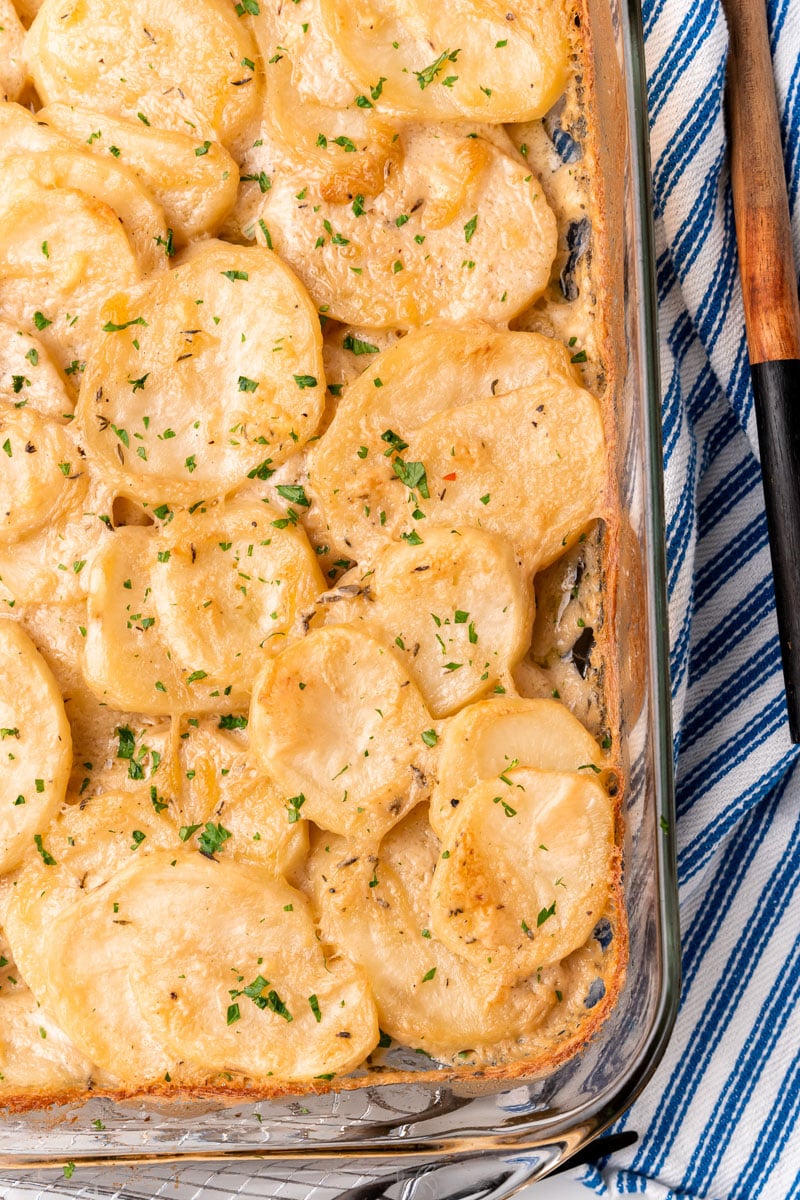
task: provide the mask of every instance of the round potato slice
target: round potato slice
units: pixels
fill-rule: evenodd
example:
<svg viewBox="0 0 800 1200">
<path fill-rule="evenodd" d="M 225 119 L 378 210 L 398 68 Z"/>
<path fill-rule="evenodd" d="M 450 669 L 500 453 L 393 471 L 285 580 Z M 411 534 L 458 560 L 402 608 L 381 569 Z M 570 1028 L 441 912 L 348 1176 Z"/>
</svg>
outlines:
<svg viewBox="0 0 800 1200">
<path fill-rule="evenodd" d="M 582 527 L 597 512 L 605 479 L 605 454 L 599 405 L 565 368 L 565 349 L 543 337 L 522 345 L 522 360 L 509 372 L 505 357 L 515 344 L 506 339 L 535 336 L 490 332 L 478 326 L 462 334 L 439 328 L 412 334 L 370 363 L 369 369 L 346 393 L 327 432 L 309 454 L 310 489 L 319 500 L 334 546 L 360 559 L 371 559 L 386 539 L 425 540 L 425 523 L 419 513 L 432 523 L 473 524 L 508 539 L 529 571 L 546 565 L 579 537 Z M 465 352 L 462 378 L 456 375 L 461 350 Z"/>
<path fill-rule="evenodd" d="M 356 7 L 343 0 L 317 0 L 324 31 L 336 47 L 358 89 L 368 91 L 378 83 L 377 72 L 381 69 L 379 108 L 396 115 L 430 121 L 461 117 L 495 123 L 528 121 L 542 117 L 556 101 L 567 83 L 569 63 L 566 14 L 560 1 L 538 0 L 513 8 L 496 0 L 461 0 L 436 7 L 425 0 L 370 0 Z"/>
<path fill-rule="evenodd" d="M 276 654 L 286 642 L 300 612 L 308 607 L 325 586 L 316 558 L 300 526 L 275 527 L 283 518 L 262 504 L 227 504 L 194 514 L 182 513 L 164 529 L 152 581 L 159 631 L 173 662 L 190 671 L 200 669 L 224 686 L 231 683 L 237 691 L 248 691 L 265 655 Z"/>
<path fill-rule="evenodd" d="M 203 235 L 215 232 L 236 200 L 239 172 L 235 161 L 219 143 L 202 139 L 188 132 L 148 129 L 140 121 L 118 118 L 92 110 L 56 103 L 38 111 L 35 119 L 82 145 L 87 145 L 94 154 L 104 159 L 110 157 L 132 172 L 163 208 L 164 217 L 178 245 Z"/>
<path fill-rule="evenodd" d="M 246 734 L 247 718 L 240 714 L 226 713 L 213 720 L 201 720 L 198 726 L 189 725 L 180 736 L 174 791 L 180 816 L 182 835 L 192 847 L 218 844 L 217 856 L 264 868 L 275 876 L 290 876 L 302 868 L 308 849 L 307 823 L 299 820 L 298 810 L 289 804 L 270 779 L 250 762 Z M 159 798 L 163 804 L 169 793 L 162 794 L 159 782 Z"/>
<path fill-rule="evenodd" d="M 45 187 L 80 191 L 109 206 L 117 215 L 145 272 L 165 266 L 166 228 L 162 209 L 129 169 L 112 157 L 97 158 L 85 146 L 77 147 L 66 138 L 41 123 L 38 116 L 15 104 L 0 105 L 0 159 L 3 165 L 2 182 L 3 190 L 14 188 L 14 179 L 27 177 Z M 49 245 L 40 252 L 47 259 Z"/>
<path fill-rule="evenodd" d="M 85 1088 L 91 1076 L 91 1063 L 60 1030 L 52 1019 L 38 1004 L 32 993 L 26 989 L 16 994 L 0 998 L 0 1093 L 13 1091 L 16 1096 L 28 1092 L 40 1095 L 53 1093 L 72 1088 Z"/>
<path fill-rule="evenodd" d="M 532 980 L 509 990 L 495 975 L 466 962 L 432 935 L 428 898 L 441 850 L 421 805 L 383 839 L 379 855 L 368 855 L 342 838 L 320 837 L 309 861 L 309 879 L 324 942 L 343 948 L 349 958 L 365 970 L 376 1001 L 381 1028 L 404 1044 L 423 1049 L 436 1058 L 453 1059 L 458 1053 L 519 1035 L 537 1026 L 555 1000 L 551 987 Z"/>
<path fill-rule="evenodd" d="M 48 948 L 42 956 L 42 995 L 37 997 L 72 1041 L 100 1070 L 96 1077 L 100 1083 L 144 1086 L 163 1081 L 166 1074 L 180 1083 L 175 1057 L 154 1037 L 138 1006 L 130 981 L 129 966 L 140 950 L 134 931 L 120 912 L 118 894 L 111 885 L 93 891 L 55 916 L 48 934 Z"/>
<path fill-rule="evenodd" d="M 181 844 L 170 806 L 164 806 L 160 784 L 153 802 L 149 788 L 140 785 L 134 792 L 115 791 L 84 798 L 78 803 L 68 804 L 43 832 L 41 850 L 29 857 L 17 881 L 6 917 L 6 932 L 16 962 L 29 987 L 45 1007 L 49 1006 L 47 963 L 52 945 L 50 931 L 57 915 L 102 887 L 136 857 L 147 854 L 158 847 L 180 848 Z"/>
<path fill-rule="evenodd" d="M 24 47 L 25 32 L 14 6 L 10 0 L 0 0 L 0 99 L 16 101 L 25 87 L 28 76 Z"/>
<path fill-rule="evenodd" d="M 319 320 L 301 285 L 274 253 L 209 240 L 200 244 L 181 265 L 136 289 L 116 294 L 103 306 L 103 332 L 83 377 L 77 413 L 88 444 L 124 493 L 154 505 L 162 501 L 192 503 L 224 494 L 248 478 L 264 479 L 314 433 L 324 407 L 324 383 Z"/>
<path fill-rule="evenodd" d="M 119 287 L 131 287 L 140 279 L 140 269 L 133 249 L 115 211 L 80 190 L 45 186 L 26 175 L 19 175 L 0 186 L 0 318 L 27 332 L 38 335 L 58 366 L 65 370 L 79 371 L 97 334 L 96 315 L 102 301 Z"/>
<path fill-rule="evenodd" d="M 366 634 L 344 625 L 316 630 L 271 661 L 255 685 L 250 714 L 251 748 L 255 757 L 286 795 L 288 804 L 323 828 L 365 840 L 377 840 L 413 806 L 427 795 L 428 752 L 421 736 L 430 724 L 430 717 L 416 687 L 391 652 Z"/>
<path fill-rule="evenodd" d="M 591 393 L 564 380 L 543 380 L 529 388 L 438 413 L 418 431 L 408 435 L 405 472 L 408 480 L 411 462 L 423 465 L 430 478 L 430 498 L 419 493 L 418 509 L 436 523 L 469 522 L 508 539 L 530 572 L 547 566 L 577 540 L 588 522 L 600 514 L 602 493 L 606 483 L 604 433 L 599 405 Z M 397 503 L 398 495 L 395 487 L 387 527 L 400 521 L 409 537 L 415 526 Z M 526 481 L 520 496 L 520 480 Z"/>
<path fill-rule="evenodd" d="M 74 401 L 46 349 L 38 339 L 24 333 L 11 324 L 0 320 L 0 404 L 4 401 L 23 407 L 30 407 L 42 415 L 59 418 L 69 417 L 74 407 Z"/>
<path fill-rule="evenodd" d="M 26 852 L 34 852 L 41 844 L 41 835 L 65 794 L 71 766 L 71 736 L 62 699 L 52 675 L 35 645 L 16 621 L 4 617 L 0 622 L 0 761 L 4 764 L 0 782 L 0 874 L 16 866 Z"/>
<path fill-rule="evenodd" d="M 439 325 L 414 330 L 379 355 L 370 349 L 378 343 L 361 336 L 350 342 L 361 350 L 362 372 L 339 402 L 331 425 L 308 455 L 311 486 L 327 521 L 326 533 L 340 554 L 352 551 L 359 558 L 372 559 L 387 539 L 388 511 L 383 507 L 363 509 L 368 497 L 389 488 L 403 492 L 392 464 L 393 448 L 407 449 L 401 432 L 415 432 L 440 411 L 474 400 L 512 392 L 546 378 L 576 382 L 569 354 L 560 342 L 535 334 L 500 331 L 478 320 L 459 327 Z"/>
<path fill-rule="evenodd" d="M 76 102 L 110 115 L 137 119 L 145 126 L 183 131 L 195 124 L 202 140 L 209 128 L 224 144 L 234 140 L 255 113 L 259 99 L 252 65 L 255 48 L 251 37 L 227 0 L 193 0 L 190 20 L 176 22 L 174 6 L 169 0 L 138 0 L 135 5 L 118 4 L 111 0 L 45 0 L 27 36 L 27 51 L 36 88 L 45 104 Z"/>
<path fill-rule="evenodd" d="M 185 712 L 223 711 L 247 705 L 254 680 L 265 659 L 279 651 L 292 633 L 299 615 L 325 587 L 314 555 L 300 527 L 275 527 L 285 519 L 263 505 L 240 503 L 180 515 L 160 529 L 120 528 L 91 563 L 84 673 L 95 694 L 115 707 L 155 715 Z"/>
<path fill-rule="evenodd" d="M 278 168 L 261 200 L 258 223 L 254 231 L 260 243 L 270 242 L 302 279 L 318 307 L 337 320 L 379 328 L 416 326 L 435 319 L 461 321 L 480 315 L 497 322 L 507 322 L 546 289 L 556 249 L 556 222 L 540 186 L 526 166 L 485 139 L 438 127 L 408 127 L 398 135 L 401 162 L 385 173 L 383 190 L 367 202 L 363 197 L 350 203 L 329 203 L 311 179 L 295 170 Z"/>
<path fill-rule="evenodd" d="M 87 480 L 75 442 L 65 428 L 42 416 L 32 408 L 18 408 L 0 401 L 0 451 L 4 457 L 0 478 L 0 544 L 16 542 L 37 531 L 45 524 L 57 520 L 65 511 L 79 503 L 85 494 Z"/>
<path fill-rule="evenodd" d="M 594 779 L 574 773 L 546 772 L 514 767 L 498 780 L 485 780 L 464 795 L 444 843 L 445 848 L 431 887 L 431 927 L 439 939 L 467 962 L 496 971 L 507 979 L 519 979 L 565 958 L 587 940 L 605 909 L 614 855 L 614 826 L 612 805 L 604 789 Z"/>
<path fill-rule="evenodd" d="M 434 718 L 445 717 L 494 687 L 527 650 L 533 616 L 533 594 L 508 543 L 474 528 L 426 527 L 424 545 L 390 544 L 378 552 L 373 569 L 357 584 L 363 573 L 358 569 L 345 577 L 338 588 L 322 597 L 328 623 L 350 623 L 365 628 L 394 649 L 417 686 Z M 347 594 L 355 584 L 355 594 L 351 599 Z"/>
<path fill-rule="evenodd" d="M 456 819 L 462 797 L 480 782 L 496 780 L 515 767 L 529 767 L 548 772 L 585 772 L 593 777 L 603 769 L 604 757 L 596 741 L 564 705 L 557 700 L 541 698 L 498 697 L 468 706 L 445 725 L 441 739 L 436 780 L 430 806 L 431 823 L 440 837 L 448 837 Z"/>
<path fill-rule="evenodd" d="M 310 1080 L 322 1074 L 349 1072 L 375 1047 L 379 1034 L 374 1003 L 362 972 L 342 958 L 324 959 L 304 897 L 284 883 L 255 868 L 192 857 L 157 853 L 115 882 L 120 915 L 131 924 L 137 945 L 129 968 L 137 1003 L 150 1028 L 175 1056 L 212 1071 L 235 1070 L 256 1079 L 271 1075 L 286 1081 Z"/>
</svg>

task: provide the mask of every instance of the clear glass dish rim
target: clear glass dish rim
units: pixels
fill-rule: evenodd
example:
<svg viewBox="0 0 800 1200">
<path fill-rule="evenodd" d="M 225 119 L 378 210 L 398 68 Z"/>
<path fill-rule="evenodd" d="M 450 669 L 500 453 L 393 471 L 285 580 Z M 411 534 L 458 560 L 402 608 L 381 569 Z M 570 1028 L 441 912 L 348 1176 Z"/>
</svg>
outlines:
<svg viewBox="0 0 800 1200">
<path fill-rule="evenodd" d="M 645 562 L 650 609 L 648 627 L 649 691 L 655 801 L 664 836 L 655 840 L 656 885 L 658 900 L 658 946 L 661 971 L 658 1003 L 647 1034 L 625 1075 L 617 1083 L 557 1120 L 538 1115 L 507 1126 L 498 1134 L 449 1130 L 439 1141 L 434 1136 L 404 1141 L 392 1136 L 327 1142 L 308 1139 L 301 1150 L 270 1149 L 268 1143 L 258 1150 L 240 1147 L 206 1152 L 172 1150 L 124 1153 L 117 1149 L 73 1156 L 75 1163 L 83 1166 L 177 1161 L 282 1160 L 371 1158 L 430 1159 L 438 1155 L 509 1154 L 561 1144 L 561 1151 L 548 1169 L 598 1136 L 630 1106 L 652 1075 L 666 1048 L 677 1014 L 680 986 L 680 946 L 677 891 L 666 573 L 658 336 L 644 48 L 640 0 L 620 0 L 619 10 L 625 65 L 624 81 L 629 128 L 628 161 L 636 261 L 639 286 L 635 298 L 639 308 L 640 413 L 644 436 L 644 532 L 648 547 Z M 64 1161 L 63 1150 L 33 1155 L 0 1155 L 0 1167 L 14 1169 L 55 1166 Z M 522 1078 L 512 1081 L 498 1080 L 495 1094 L 527 1082 Z M 162 1131 L 169 1132 L 169 1115 L 164 1109 Z"/>
</svg>

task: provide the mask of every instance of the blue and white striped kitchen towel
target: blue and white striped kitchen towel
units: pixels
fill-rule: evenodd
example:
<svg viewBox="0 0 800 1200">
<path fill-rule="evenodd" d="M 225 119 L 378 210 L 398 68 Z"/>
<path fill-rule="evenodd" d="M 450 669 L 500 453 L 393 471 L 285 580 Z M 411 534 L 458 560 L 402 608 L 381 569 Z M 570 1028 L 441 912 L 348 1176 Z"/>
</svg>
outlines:
<svg viewBox="0 0 800 1200">
<path fill-rule="evenodd" d="M 656 216 L 673 690 L 684 982 L 680 1014 L 670 1048 L 652 1083 L 617 1128 L 638 1131 L 639 1143 L 596 1170 L 584 1168 L 581 1181 L 598 1195 L 639 1194 L 655 1198 L 712 1197 L 716 1200 L 796 1200 L 800 1193 L 800 771 L 786 726 L 779 648 L 740 292 L 723 107 L 727 38 L 721 0 L 643 0 Z M 797 260 L 800 265 L 800 0 L 767 0 Z"/>
</svg>

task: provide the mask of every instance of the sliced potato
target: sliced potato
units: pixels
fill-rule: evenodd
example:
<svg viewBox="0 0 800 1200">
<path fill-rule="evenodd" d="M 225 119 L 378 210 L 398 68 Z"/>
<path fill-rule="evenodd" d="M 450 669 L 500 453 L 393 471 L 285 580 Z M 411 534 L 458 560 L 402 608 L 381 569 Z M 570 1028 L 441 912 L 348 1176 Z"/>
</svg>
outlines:
<svg viewBox="0 0 800 1200">
<path fill-rule="evenodd" d="M 144 271 L 149 271 L 165 266 L 166 228 L 162 209 L 129 169 L 112 157 L 99 158 L 91 154 L 86 146 L 79 147 L 40 122 L 39 118 L 17 104 L 0 105 L 0 160 L 3 164 L 2 179 L 3 190 L 14 189 L 14 180 L 28 178 L 47 188 L 78 190 L 110 207 L 117 215 Z M 39 252 L 47 259 L 50 245 Z"/>
<path fill-rule="evenodd" d="M 597 511 L 606 476 L 602 424 L 597 400 L 574 382 L 565 348 L 543 337 L 495 332 L 477 324 L 462 333 L 440 327 L 411 334 L 371 362 L 368 371 L 345 393 L 330 427 L 308 456 L 311 488 L 322 508 L 335 549 L 369 560 L 387 539 L 424 539 L 424 521 L 411 515 L 416 509 L 432 523 L 473 524 L 509 540 L 530 571 L 553 560 L 580 535 L 582 527 Z M 518 361 L 509 359 L 519 347 Z"/>
<path fill-rule="evenodd" d="M 277 527 L 286 520 L 277 511 L 260 504 L 232 503 L 191 514 L 183 513 L 163 529 L 152 584 L 160 632 L 173 662 L 191 671 L 201 669 L 223 686 L 231 683 L 237 692 L 248 692 L 265 656 L 276 654 L 286 642 L 300 612 L 308 607 L 325 587 L 316 559 L 301 526 Z"/>
<path fill-rule="evenodd" d="M 259 101 L 253 69 L 246 64 L 254 59 L 255 45 L 228 0 L 193 0 L 190 20 L 176 21 L 174 6 L 169 0 L 138 0 L 135 5 L 118 4 L 111 0 L 45 0 L 27 36 L 27 51 L 36 88 L 44 103 L 78 103 L 108 114 L 142 121 L 142 125 L 185 132 L 195 126 L 201 142 L 210 129 L 225 144 L 235 139 L 255 113 Z"/>
<path fill-rule="evenodd" d="M 135 932 L 137 951 L 131 960 L 130 972 L 138 1005 L 150 1028 L 175 1056 L 213 1071 L 235 1070 L 260 1080 L 269 1074 L 286 1081 L 309 1080 L 324 1073 L 346 1073 L 358 1065 L 379 1040 L 374 1003 L 362 972 L 344 959 L 324 957 L 304 898 L 284 883 L 255 868 L 208 860 L 199 855 L 179 858 L 161 853 L 144 860 L 113 888 L 121 914 Z"/>
<path fill-rule="evenodd" d="M 71 737 L 62 699 L 52 675 L 34 644 L 16 621 L 4 617 L 0 622 L 0 762 L 4 763 L 0 783 L 0 874 L 16 866 L 26 852 L 34 852 L 52 815 L 64 798 L 71 766 Z"/>
<path fill-rule="evenodd" d="M 12 324 L 0 320 L 0 404 L 4 401 L 17 405 L 28 407 L 43 415 L 58 418 L 69 417 L 74 407 L 74 401 L 47 351 L 39 339 L 19 330 Z"/>
<path fill-rule="evenodd" d="M 71 1088 L 85 1088 L 91 1076 L 91 1063 L 61 1031 L 50 1016 L 39 1006 L 32 993 L 26 989 L 13 995 L 0 998 L 0 1092 L 49 1094 Z"/>
<path fill-rule="evenodd" d="M 444 842 L 445 849 L 431 886 L 431 928 L 443 943 L 467 962 L 491 970 L 512 981 L 565 958 L 585 942 L 605 910 L 614 855 L 614 822 L 611 801 L 599 782 L 584 775 L 516 768 L 504 772 L 503 779 L 482 781 L 464 795 Z"/>
<path fill-rule="evenodd" d="M 464 117 L 493 123 L 516 122 L 541 118 L 556 101 L 567 83 L 569 64 L 566 12 L 562 3 L 551 0 L 534 0 L 514 9 L 496 0 L 461 0 L 438 6 L 423 0 L 368 0 L 356 7 L 343 0 L 317 0 L 324 31 L 336 47 L 359 91 L 371 92 L 381 71 L 379 107 L 396 115 L 427 120 Z"/>
<path fill-rule="evenodd" d="M 33 408 L 17 408 L 0 400 L 0 447 L 4 459 L 0 481 L 0 543 L 14 543 L 41 529 L 44 524 L 56 521 L 63 514 L 81 503 L 86 493 L 87 479 L 76 443 L 67 429 L 42 416 Z"/>
<path fill-rule="evenodd" d="M 148 786 L 139 785 L 135 791 L 115 791 L 84 798 L 78 803 L 68 803 L 42 834 L 42 851 L 30 855 L 16 883 L 6 917 L 6 932 L 15 960 L 25 980 L 40 1002 L 48 1008 L 47 961 L 51 945 L 51 927 L 59 914 L 100 889 L 135 858 L 160 847 L 182 847 L 171 807 L 157 809 Z M 159 784 L 155 802 L 160 804 L 164 795 Z"/>
<path fill-rule="evenodd" d="M 62 910 L 54 919 L 49 931 L 47 947 L 40 959 L 43 970 L 43 993 L 37 997 L 76 1046 L 96 1065 L 100 1084 L 134 1083 L 141 1086 L 163 1081 L 166 1074 L 178 1083 L 182 1081 L 175 1059 L 153 1034 L 139 1008 L 131 986 L 130 965 L 140 950 L 134 929 L 120 913 L 118 894 L 111 884 L 81 897 L 76 903 Z"/>
<path fill-rule="evenodd" d="M 368 854 L 341 838 L 319 837 L 309 863 L 310 890 L 319 915 L 323 941 L 341 949 L 366 972 L 376 1001 L 381 1028 L 404 1044 L 423 1049 L 436 1058 L 452 1058 L 461 1052 L 519 1035 L 535 1027 L 548 1011 L 554 999 L 551 989 L 532 980 L 509 990 L 496 976 L 454 954 L 432 934 L 428 899 L 441 848 L 428 823 L 424 806 L 420 806 L 384 838 L 378 855 Z"/>
<path fill-rule="evenodd" d="M 131 287 L 140 279 L 140 270 L 134 250 L 114 210 L 80 190 L 46 186 L 25 174 L 18 174 L 12 179 L 4 179 L 0 191 L 0 317 L 26 332 L 37 334 L 59 367 L 79 371 L 97 334 L 96 314 L 104 298 L 121 287 Z"/>
<path fill-rule="evenodd" d="M 308 848 L 307 823 L 297 820 L 297 811 L 291 807 L 269 778 L 250 763 L 246 729 L 247 721 L 243 714 L 226 713 L 186 725 L 175 742 L 178 751 L 168 755 L 156 780 L 158 804 L 167 803 L 187 842 L 192 848 L 219 843 L 218 856 L 262 867 L 275 876 L 293 874 L 302 867 Z"/>
<path fill-rule="evenodd" d="M 310 604 L 324 585 L 313 553 L 300 527 L 275 528 L 278 512 L 261 505 L 237 503 L 192 514 L 182 513 L 160 529 L 120 528 L 90 566 L 85 676 L 97 695 L 119 708 L 155 715 L 183 712 L 223 711 L 247 706 L 253 681 L 265 659 L 278 652 L 293 629 L 299 612 Z"/>
<path fill-rule="evenodd" d="M 310 172 L 279 166 L 260 202 L 254 234 L 262 244 L 268 241 L 301 277 L 318 307 L 337 320 L 379 328 L 416 326 L 435 319 L 463 321 L 481 314 L 491 321 L 507 322 L 546 289 L 556 249 L 557 225 L 540 186 L 523 163 L 485 139 L 443 127 L 407 127 L 399 135 L 400 162 L 387 161 L 381 192 L 370 199 L 365 183 L 358 199 L 350 190 L 347 204 L 329 201 Z"/>
<path fill-rule="evenodd" d="M 167 224 L 179 245 L 201 235 L 215 232 L 236 200 L 239 172 L 236 162 L 218 142 L 199 139 L 186 128 L 183 132 L 146 128 L 141 122 L 56 102 L 40 110 L 35 118 L 106 160 L 109 155 L 135 175 L 162 207 Z"/>
<path fill-rule="evenodd" d="M 495 780 L 517 765 L 548 772 L 585 772 L 592 777 L 603 768 L 604 757 L 596 741 L 562 703 L 552 699 L 526 699 L 509 696 L 498 697 L 468 706 L 444 726 L 430 812 L 431 823 L 441 837 L 447 837 L 458 814 L 461 798 L 481 781 Z"/>
<path fill-rule="evenodd" d="M 438 413 L 410 438 L 405 460 L 424 463 L 434 489 L 430 499 L 420 498 L 418 508 L 437 523 L 468 521 L 508 540 L 531 572 L 548 565 L 577 540 L 588 522 L 599 514 L 606 480 L 604 434 L 599 404 L 589 392 L 564 380 L 544 380 L 528 388 Z M 393 503 L 395 520 L 399 517 L 396 488 Z M 414 527 L 406 515 L 405 528 Z M 446 488 L 438 489 L 454 473 Z"/>
<path fill-rule="evenodd" d="M 0 452 L 7 442 L 11 453 L 2 452 L 2 461 L 11 458 L 6 475 L 0 473 L 0 591 L 13 604 L 66 604 L 84 599 L 85 569 L 91 554 L 109 538 L 113 497 L 105 481 L 91 469 L 72 430 L 41 417 L 32 409 L 12 410 L 10 416 L 0 400 Z"/>
<path fill-rule="evenodd" d="M 248 478 L 268 479 L 274 467 L 306 442 L 316 429 L 325 402 L 319 321 L 303 287 L 276 256 L 265 250 L 209 241 L 200 243 L 178 267 L 136 289 L 118 292 L 103 306 L 103 333 L 86 368 L 77 411 L 88 445 L 123 492 L 147 503 L 192 503 L 224 494 Z"/>
<path fill-rule="evenodd" d="M 384 547 L 375 558 L 374 568 L 365 574 L 359 567 L 343 578 L 338 588 L 322 597 L 328 623 L 350 623 L 366 629 L 392 647 L 421 691 L 428 708 L 436 719 L 448 715 L 495 686 L 527 651 L 533 616 L 533 594 L 508 543 L 474 528 L 425 527 L 424 545 L 392 544 Z"/>
<path fill-rule="evenodd" d="M 16 101 L 20 97 L 28 78 L 24 47 L 25 31 L 14 7 L 10 0 L 0 0 L 0 100 Z"/>
<path fill-rule="evenodd" d="M 377 840 L 413 806 L 427 795 L 428 750 L 421 737 L 431 721 L 420 694 L 392 653 L 366 634 L 345 625 L 319 629 L 287 649 L 268 664 L 255 686 L 250 714 L 251 745 L 254 756 L 285 793 L 288 804 L 323 828 L 364 840 Z"/>
</svg>

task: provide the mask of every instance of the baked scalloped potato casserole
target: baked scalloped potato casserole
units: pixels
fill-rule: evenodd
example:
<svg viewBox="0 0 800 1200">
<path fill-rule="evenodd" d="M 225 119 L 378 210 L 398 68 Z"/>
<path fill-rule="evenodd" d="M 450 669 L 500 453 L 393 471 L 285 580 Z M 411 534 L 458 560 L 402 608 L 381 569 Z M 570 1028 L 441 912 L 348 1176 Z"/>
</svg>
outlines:
<svg viewBox="0 0 800 1200">
<path fill-rule="evenodd" d="M 272 1093 L 398 1080 L 411 1069 L 512 1077 L 550 1070 L 586 1044 L 615 1003 L 625 966 L 613 655 L 605 579 L 614 543 L 611 391 L 604 350 L 602 242 L 581 13 L 565 0 L 240 0 L 192 0 L 190 17 L 168 0 L 0 0 L 0 709 L 0 1100 L 21 1109 L 87 1094 Z"/>
</svg>

